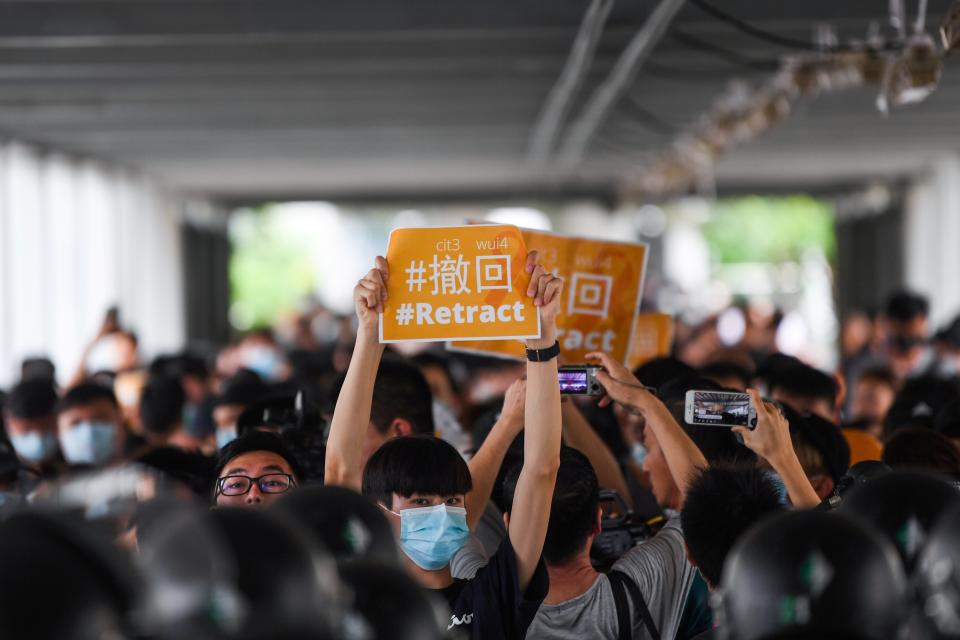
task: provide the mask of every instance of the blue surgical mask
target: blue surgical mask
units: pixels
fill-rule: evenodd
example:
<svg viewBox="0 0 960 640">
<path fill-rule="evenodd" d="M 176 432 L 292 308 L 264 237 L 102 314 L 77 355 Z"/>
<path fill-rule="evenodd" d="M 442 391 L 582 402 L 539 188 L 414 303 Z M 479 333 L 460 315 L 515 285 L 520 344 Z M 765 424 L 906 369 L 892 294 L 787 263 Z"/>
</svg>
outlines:
<svg viewBox="0 0 960 640">
<path fill-rule="evenodd" d="M 648 454 L 647 448 L 641 442 L 636 442 L 632 445 L 630 454 L 633 461 L 638 466 L 642 467 Z"/>
<path fill-rule="evenodd" d="M 244 363 L 246 367 L 253 370 L 263 379 L 268 382 L 276 381 L 280 379 L 283 362 L 279 353 L 274 349 L 267 346 L 257 346 L 249 349 L 246 353 L 244 358 Z"/>
<path fill-rule="evenodd" d="M 392 512 L 401 518 L 400 545 L 405 554 L 418 566 L 426 570 L 438 570 L 448 565 L 455 553 L 463 547 L 470 533 L 466 520 L 466 509 L 441 505 L 400 510 L 399 514 Z"/>
<path fill-rule="evenodd" d="M 110 460 L 116 452 L 115 441 L 117 426 L 109 422 L 85 421 L 74 424 L 61 435 L 60 444 L 65 460 L 72 465 L 100 465 Z"/>
<path fill-rule="evenodd" d="M 238 437 L 236 424 L 225 427 L 219 427 L 216 432 L 217 449 L 221 449 Z"/>
<path fill-rule="evenodd" d="M 47 461 L 55 456 L 59 446 L 57 437 L 54 433 L 33 431 L 31 432 L 11 435 L 10 440 L 18 456 L 29 463 L 39 463 Z"/>
</svg>

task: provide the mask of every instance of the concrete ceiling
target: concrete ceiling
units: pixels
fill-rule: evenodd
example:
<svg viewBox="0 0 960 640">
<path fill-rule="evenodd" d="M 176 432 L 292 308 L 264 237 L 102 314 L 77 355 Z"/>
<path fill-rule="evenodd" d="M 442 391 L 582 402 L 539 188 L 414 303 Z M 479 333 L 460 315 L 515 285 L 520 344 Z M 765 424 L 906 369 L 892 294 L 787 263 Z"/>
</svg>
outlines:
<svg viewBox="0 0 960 640">
<path fill-rule="evenodd" d="M 574 176 L 564 179 L 524 161 L 534 123 L 565 62 L 588 2 L 547 0 L 356 0 L 347 3 L 310 0 L 4 0 L 0 5 L 0 131 L 20 139 L 139 167 L 186 191 L 233 200 L 306 197 L 486 195 L 612 192 L 621 178 L 670 143 L 674 132 L 695 120 L 734 77 L 760 82 L 770 75 L 730 60 L 730 55 L 690 46 L 689 35 L 753 61 L 772 62 L 789 51 L 745 35 L 688 5 L 598 133 Z M 960 110 L 960 70 L 952 59 L 945 69 L 940 89 L 925 103 L 882 117 L 874 107 L 875 90 L 843 92 L 802 103 L 787 122 L 766 136 L 738 148 L 716 167 L 720 189 L 816 189 L 917 172 L 938 155 L 958 150 L 956 115 Z M 833 23 L 844 37 L 863 36 L 870 20 L 884 21 L 885 3 L 869 0 L 774 2 L 767 0 L 712 0 L 716 6 L 775 33 L 807 40 L 817 23 Z M 617 0 L 588 77 L 574 99 L 575 116 L 655 5 L 653 0 Z M 934 29 L 950 2 L 931 0 L 929 25 Z"/>
</svg>

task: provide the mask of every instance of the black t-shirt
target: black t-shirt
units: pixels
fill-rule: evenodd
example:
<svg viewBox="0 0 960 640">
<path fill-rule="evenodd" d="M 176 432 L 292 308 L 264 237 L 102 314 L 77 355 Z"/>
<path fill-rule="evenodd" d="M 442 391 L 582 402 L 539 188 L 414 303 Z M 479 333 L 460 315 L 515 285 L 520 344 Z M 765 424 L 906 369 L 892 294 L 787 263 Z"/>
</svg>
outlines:
<svg viewBox="0 0 960 640">
<path fill-rule="evenodd" d="M 485 567 L 480 569 L 472 580 L 458 580 L 440 592 L 450 605 L 451 615 L 447 630 L 456 630 L 472 639 L 490 639 L 523 640 L 528 628 L 549 590 L 549 577 L 542 558 L 525 592 L 521 592 L 518 580 L 517 558 L 507 536 Z"/>
</svg>

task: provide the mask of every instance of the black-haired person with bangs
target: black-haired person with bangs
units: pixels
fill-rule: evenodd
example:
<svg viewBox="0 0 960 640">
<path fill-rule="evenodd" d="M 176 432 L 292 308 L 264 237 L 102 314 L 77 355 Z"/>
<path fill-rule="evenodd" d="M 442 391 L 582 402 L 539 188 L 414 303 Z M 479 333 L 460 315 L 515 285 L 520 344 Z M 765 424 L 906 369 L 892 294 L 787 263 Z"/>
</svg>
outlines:
<svg viewBox="0 0 960 640">
<path fill-rule="evenodd" d="M 513 516 L 505 539 L 487 564 L 470 580 L 454 580 L 449 561 L 462 546 L 486 506 L 499 462 L 473 474 L 475 456 L 469 467 L 450 443 L 428 436 L 398 437 L 380 446 L 364 464 L 364 438 L 369 423 L 377 372 L 384 349 L 378 340 L 378 312 L 382 312 L 389 270 L 385 259 L 378 257 L 376 266 L 354 289 L 360 328 L 354 353 L 335 409 L 327 445 L 326 483 L 361 489 L 383 509 L 400 543 L 407 571 L 422 586 L 443 596 L 451 610 L 448 628 L 472 638 L 522 638 L 548 590 L 547 574 L 541 558 L 558 467 L 561 438 L 561 408 L 558 378 L 556 317 L 559 311 L 562 282 L 536 263 L 536 252 L 530 252 L 526 267 L 531 279 L 526 293 L 540 309 L 541 339 L 527 341 L 528 354 L 525 413 L 524 464 L 518 480 Z"/>
</svg>

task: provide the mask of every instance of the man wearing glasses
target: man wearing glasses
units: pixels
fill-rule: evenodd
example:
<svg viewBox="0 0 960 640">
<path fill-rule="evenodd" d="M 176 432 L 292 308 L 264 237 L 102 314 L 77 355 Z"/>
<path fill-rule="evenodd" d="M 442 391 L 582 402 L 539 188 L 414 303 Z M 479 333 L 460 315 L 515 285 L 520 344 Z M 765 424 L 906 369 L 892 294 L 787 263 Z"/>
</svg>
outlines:
<svg viewBox="0 0 960 640">
<path fill-rule="evenodd" d="M 265 507 L 298 485 L 302 474 L 292 454 L 281 438 L 273 433 L 253 431 L 231 442 L 221 450 L 218 460 L 216 481 L 214 489 L 214 501 L 216 506 L 244 507 Z"/>
</svg>

